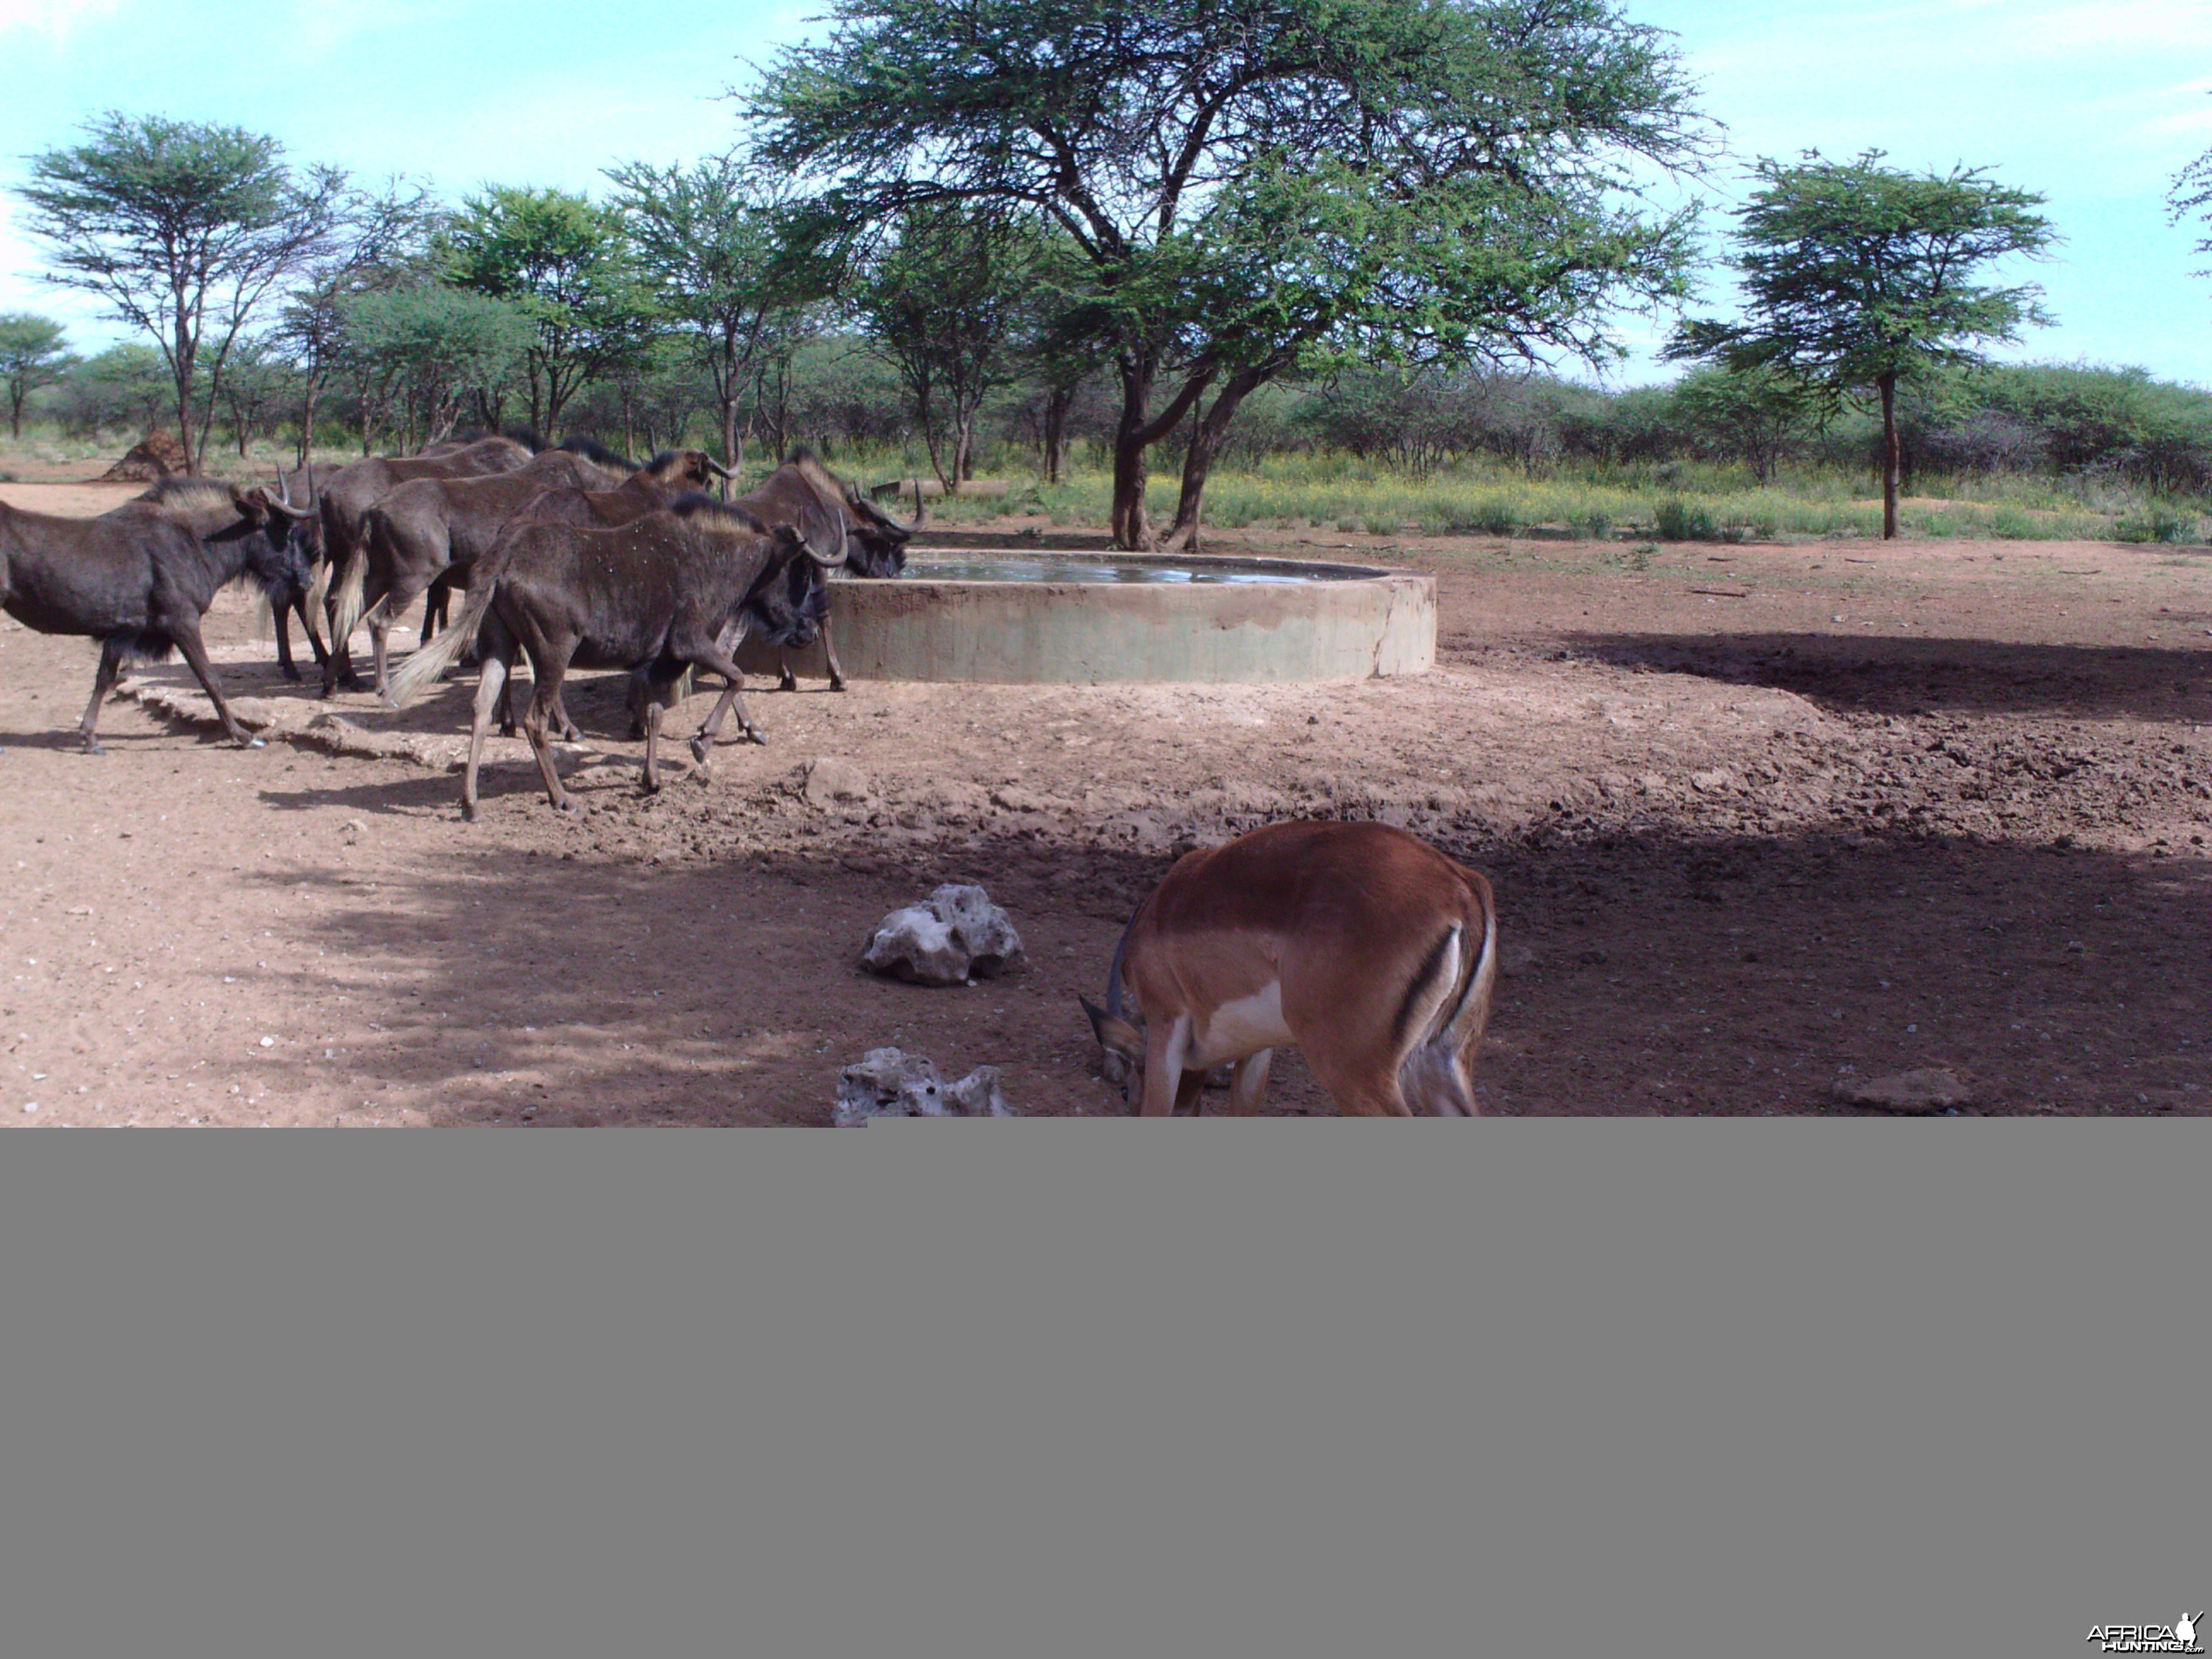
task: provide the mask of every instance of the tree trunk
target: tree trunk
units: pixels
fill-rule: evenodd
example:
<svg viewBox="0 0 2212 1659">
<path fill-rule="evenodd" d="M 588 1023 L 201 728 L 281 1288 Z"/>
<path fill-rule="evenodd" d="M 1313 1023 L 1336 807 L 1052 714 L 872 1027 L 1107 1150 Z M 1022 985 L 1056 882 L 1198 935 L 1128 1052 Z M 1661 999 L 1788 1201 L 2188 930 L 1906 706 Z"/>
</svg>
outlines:
<svg viewBox="0 0 2212 1659">
<path fill-rule="evenodd" d="M 1894 539 L 1898 534 L 1898 508 L 1900 456 L 1895 416 L 1895 374 L 1891 372 L 1878 377 L 1883 424 L 1883 539 Z"/>
<path fill-rule="evenodd" d="M 1046 482 L 1055 486 L 1064 482 L 1066 462 L 1066 424 L 1073 394 L 1072 389 L 1052 388 L 1048 394 L 1043 429 Z"/>
<path fill-rule="evenodd" d="M 1164 544 L 1194 552 L 1198 551 L 1204 494 L 1211 467 L 1225 431 L 1243 399 L 1273 374 L 1272 368 L 1243 369 L 1232 377 L 1201 417 L 1195 419 L 1184 459 L 1182 481 L 1176 521 Z"/>
<path fill-rule="evenodd" d="M 295 466 L 302 468 L 306 466 L 312 451 L 319 387 L 311 381 L 306 390 Z"/>
<path fill-rule="evenodd" d="M 735 392 L 735 380 L 733 374 L 729 380 L 730 389 L 720 397 L 720 428 L 722 438 L 722 463 L 733 472 L 740 470 L 742 465 L 738 430 L 738 400 Z M 724 480 L 724 498 L 728 498 L 728 480 Z"/>
</svg>

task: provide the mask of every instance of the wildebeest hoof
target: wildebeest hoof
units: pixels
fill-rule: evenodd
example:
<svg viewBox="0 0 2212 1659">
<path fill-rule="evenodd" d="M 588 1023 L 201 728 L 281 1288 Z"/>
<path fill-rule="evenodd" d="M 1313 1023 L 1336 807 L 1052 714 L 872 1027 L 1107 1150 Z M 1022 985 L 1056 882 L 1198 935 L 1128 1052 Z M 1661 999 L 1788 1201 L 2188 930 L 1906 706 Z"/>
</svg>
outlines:
<svg viewBox="0 0 2212 1659">
<path fill-rule="evenodd" d="M 266 745 L 265 739 L 257 736 L 246 738 L 240 742 L 240 747 L 250 750 L 264 749 Z"/>
<path fill-rule="evenodd" d="M 301 672 L 295 667 L 285 665 L 281 668 L 286 680 L 295 684 L 301 683 L 303 678 Z"/>
<path fill-rule="evenodd" d="M 763 728 L 749 724 L 741 728 L 742 733 L 746 740 L 756 744 L 766 746 L 769 741 L 768 735 Z"/>
<path fill-rule="evenodd" d="M 480 809 L 477 803 L 464 803 L 462 809 L 465 821 L 472 823 L 478 820 Z"/>
<path fill-rule="evenodd" d="M 780 678 L 776 690 L 782 692 L 791 692 L 798 690 L 798 684 L 794 676 L 786 673 Z"/>
<path fill-rule="evenodd" d="M 104 756 L 106 752 L 104 746 L 94 741 L 87 741 L 82 751 L 88 756 Z"/>
<path fill-rule="evenodd" d="M 689 746 L 696 763 L 703 769 L 708 764 L 709 747 L 703 737 L 696 735 L 689 739 Z"/>
<path fill-rule="evenodd" d="M 841 679 L 833 679 L 830 684 L 829 689 L 833 692 L 842 693 L 847 690 L 846 684 Z"/>
<path fill-rule="evenodd" d="M 565 799 L 554 804 L 554 810 L 560 813 L 572 817 L 579 815 L 580 810 L 573 799 Z"/>
</svg>

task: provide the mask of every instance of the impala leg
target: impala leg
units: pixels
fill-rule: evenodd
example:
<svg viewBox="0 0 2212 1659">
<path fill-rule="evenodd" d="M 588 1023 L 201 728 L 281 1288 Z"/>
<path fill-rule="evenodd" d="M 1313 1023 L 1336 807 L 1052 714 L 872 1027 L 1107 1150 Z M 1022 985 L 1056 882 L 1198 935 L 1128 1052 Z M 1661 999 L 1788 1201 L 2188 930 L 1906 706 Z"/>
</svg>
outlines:
<svg viewBox="0 0 2212 1659">
<path fill-rule="evenodd" d="M 1237 1062 L 1231 1078 L 1230 1111 L 1236 1115 L 1251 1115 L 1256 1112 L 1263 1098 L 1272 1065 L 1273 1049 L 1261 1049 Z"/>
<path fill-rule="evenodd" d="M 1196 1116 L 1201 1114 L 1204 1091 L 1207 1074 L 1205 1067 L 1194 1067 L 1182 1072 L 1176 1091 L 1172 1115 L 1178 1116 Z"/>
<path fill-rule="evenodd" d="M 497 651 L 487 651 L 481 665 L 480 679 L 475 701 L 470 743 L 464 772 L 462 801 L 465 819 L 474 823 L 478 814 L 478 773 L 483 742 L 495 707 L 505 707 L 510 678 L 511 662 Z"/>
<path fill-rule="evenodd" d="M 1138 1111 L 1140 1115 L 1155 1116 L 1171 1115 L 1181 1092 L 1189 1029 L 1188 1015 L 1147 1025 L 1143 1097 Z"/>
</svg>

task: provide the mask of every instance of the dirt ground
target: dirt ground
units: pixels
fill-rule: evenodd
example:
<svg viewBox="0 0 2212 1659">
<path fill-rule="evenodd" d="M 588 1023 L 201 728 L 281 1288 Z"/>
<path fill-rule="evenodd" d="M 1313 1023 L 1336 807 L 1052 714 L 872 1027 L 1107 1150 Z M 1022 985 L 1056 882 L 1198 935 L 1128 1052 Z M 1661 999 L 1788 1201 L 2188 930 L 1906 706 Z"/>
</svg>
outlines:
<svg viewBox="0 0 2212 1659">
<path fill-rule="evenodd" d="M 2094 544 L 1830 543 L 1722 548 L 1250 531 L 1210 549 L 1402 564 L 1440 577 L 1440 666 L 1422 678 L 1314 687 L 1036 688 L 870 684 L 752 697 L 769 746 L 724 746 L 706 783 L 680 759 L 662 796 L 642 799 L 614 680 L 573 682 L 569 705 L 592 737 L 568 754 L 581 819 L 551 814 L 519 743 L 495 743 L 481 823 L 462 823 L 451 762 L 465 725 L 466 676 L 404 715 L 284 686 L 245 601 L 226 594 L 209 623 L 243 715 L 276 733 L 257 752 L 222 745 L 179 665 L 139 672 L 164 707 L 118 698 L 97 759 L 75 749 L 94 650 L 0 621 L 0 1122 L 825 1122 L 841 1066 L 886 1042 L 928 1054 L 949 1076 L 992 1063 L 1022 1113 L 1118 1112 L 1074 996 L 1097 990 L 1121 922 L 1182 849 L 1287 816 L 1373 817 L 1413 828 L 1498 882 L 1508 970 L 1476 1079 L 1485 1109 L 1505 1114 L 1838 1114 L 1837 1079 L 1943 1065 L 1972 1085 L 1974 1113 L 2165 1114 L 2212 1107 L 2212 552 Z M 943 991 L 874 981 L 855 962 L 875 921 L 944 880 L 981 881 L 1015 917 L 1029 957 L 1010 977 Z M 96 511 L 131 492 L 10 484 L 0 497 L 45 510 Z M 1302 1066 L 1281 1058 L 1271 1109 L 1328 1111 Z M 856 769 L 848 794 L 805 786 L 821 758 Z M 1025 528 L 1011 520 L 957 542 L 985 546 Z"/>
</svg>

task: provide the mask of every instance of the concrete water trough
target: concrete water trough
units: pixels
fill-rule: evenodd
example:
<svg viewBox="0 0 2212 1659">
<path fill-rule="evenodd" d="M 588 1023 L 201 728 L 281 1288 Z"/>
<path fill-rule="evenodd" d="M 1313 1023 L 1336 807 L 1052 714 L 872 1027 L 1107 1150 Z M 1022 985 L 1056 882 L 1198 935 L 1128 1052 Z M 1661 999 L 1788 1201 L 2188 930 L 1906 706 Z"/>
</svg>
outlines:
<svg viewBox="0 0 2212 1659">
<path fill-rule="evenodd" d="M 907 574 L 895 580 L 834 580 L 830 587 L 834 632 L 842 665 L 848 678 L 896 680 L 1082 684 L 1182 682 L 1281 683 L 1353 679 L 1422 672 L 1435 664 L 1436 592 L 1433 576 L 1376 568 L 1292 561 L 932 548 L 910 554 Z M 793 667 L 803 678 L 827 674 L 819 643 L 793 653 Z M 750 643 L 738 655 L 747 672 L 774 672 L 776 653 Z"/>
</svg>

